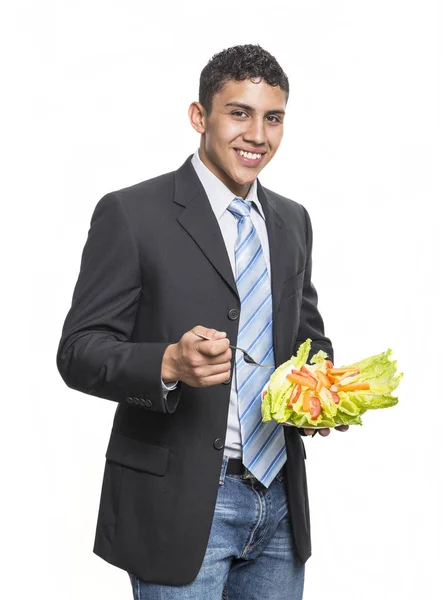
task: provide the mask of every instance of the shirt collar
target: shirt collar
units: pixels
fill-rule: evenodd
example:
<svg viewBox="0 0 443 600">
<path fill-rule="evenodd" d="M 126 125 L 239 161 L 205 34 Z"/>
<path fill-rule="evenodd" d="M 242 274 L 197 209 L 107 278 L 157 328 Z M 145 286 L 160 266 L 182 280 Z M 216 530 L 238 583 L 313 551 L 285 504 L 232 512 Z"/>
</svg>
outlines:
<svg viewBox="0 0 443 600">
<path fill-rule="evenodd" d="M 201 160 L 198 149 L 193 156 L 191 162 L 204 188 L 216 218 L 219 220 L 230 204 L 235 196 L 219 178 L 211 172 Z M 258 199 L 257 190 L 257 180 L 254 180 L 245 200 L 251 202 L 265 221 L 263 209 Z"/>
</svg>

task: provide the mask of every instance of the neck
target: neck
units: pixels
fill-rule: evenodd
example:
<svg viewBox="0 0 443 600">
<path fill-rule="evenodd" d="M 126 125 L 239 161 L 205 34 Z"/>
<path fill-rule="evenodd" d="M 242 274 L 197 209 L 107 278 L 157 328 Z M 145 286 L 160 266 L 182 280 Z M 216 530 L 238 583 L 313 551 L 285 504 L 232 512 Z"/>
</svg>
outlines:
<svg viewBox="0 0 443 600">
<path fill-rule="evenodd" d="M 205 150 L 203 136 L 202 139 L 199 150 L 199 156 L 202 163 L 237 197 L 246 198 L 253 183 L 240 184 L 229 177 L 226 172 L 221 169 L 213 162 L 209 158 Z"/>
</svg>

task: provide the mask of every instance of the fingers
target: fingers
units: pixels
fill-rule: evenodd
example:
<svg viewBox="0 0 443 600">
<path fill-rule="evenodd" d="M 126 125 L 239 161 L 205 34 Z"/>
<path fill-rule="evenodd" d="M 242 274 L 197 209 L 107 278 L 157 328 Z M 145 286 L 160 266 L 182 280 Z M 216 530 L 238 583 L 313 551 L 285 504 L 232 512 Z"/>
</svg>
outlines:
<svg viewBox="0 0 443 600">
<path fill-rule="evenodd" d="M 337 430 L 343 432 L 347 431 L 349 429 L 349 425 L 341 425 L 334 428 Z"/>
<path fill-rule="evenodd" d="M 224 358 L 223 355 L 228 355 L 228 353 L 231 358 L 232 354 L 231 350 L 229 347 L 229 340 L 225 338 L 220 340 L 212 341 L 206 341 L 200 340 L 195 346 L 195 350 L 202 355 L 209 358 L 218 359 L 211 362 L 218 362 Z"/>
<path fill-rule="evenodd" d="M 321 436 L 326 437 L 330 434 L 331 430 L 330 428 L 314 429 L 305 428 L 304 430 L 305 434 L 309 436 L 313 436 L 316 431 L 321 435 Z M 335 429 L 339 431 L 344 432 L 348 430 L 350 426 L 346 425 L 341 425 L 334 428 Z"/>
<path fill-rule="evenodd" d="M 211 364 L 216 364 L 220 362 L 220 360 L 225 360 L 228 355 L 230 356 L 226 360 L 230 360 L 232 355 L 229 345 L 229 341 L 226 336 L 226 332 L 221 332 L 214 329 L 209 329 L 199 326 L 193 328 L 191 335 L 193 336 L 192 343 L 197 352 L 211 358 L 217 357 L 217 360 Z M 206 340 L 197 337 L 194 332 L 199 333 L 210 339 Z M 220 356 L 226 353 L 226 356 Z"/>
<path fill-rule="evenodd" d="M 206 337 L 208 337 L 212 339 L 219 339 L 226 338 L 227 336 L 226 332 L 212 329 L 206 329 Z"/>
<path fill-rule="evenodd" d="M 221 375 L 231 372 L 231 361 L 221 363 L 217 364 L 209 364 L 206 362 L 199 365 L 193 367 L 193 373 L 195 377 L 202 380 L 209 377 Z"/>
<path fill-rule="evenodd" d="M 314 434 L 318 432 L 321 436 L 325 437 L 330 434 L 330 429 L 328 428 L 317 429 L 309 428 L 305 428 L 304 431 L 307 436 L 314 436 Z"/>
<path fill-rule="evenodd" d="M 207 367 L 201 370 L 189 369 L 187 377 L 184 381 L 194 387 L 206 387 L 221 384 L 230 380 L 231 374 L 231 363 L 228 363 L 228 367 L 222 367 L 220 370 L 213 367 Z"/>
<path fill-rule="evenodd" d="M 207 387 L 224 383 L 229 381 L 231 376 L 231 372 L 229 368 L 229 370 L 223 372 L 218 375 L 207 376 L 203 378 L 195 380 L 195 387 Z"/>
<path fill-rule="evenodd" d="M 216 330 L 211 328 L 207 328 L 203 326 L 197 325 L 191 331 L 199 334 L 211 340 L 221 339 L 226 337 L 226 332 Z"/>
<path fill-rule="evenodd" d="M 232 353 L 229 347 L 229 341 L 226 336 L 226 332 L 222 332 L 201 326 L 197 326 L 185 333 L 177 345 L 176 369 L 179 375 L 179 380 L 183 381 L 192 387 L 202 387 L 224 383 L 230 379 L 232 366 Z M 208 339 L 201 339 L 196 333 L 201 335 Z"/>
<path fill-rule="evenodd" d="M 325 437 L 330 434 L 330 429 L 328 428 L 316 429 L 310 428 L 306 428 L 305 427 L 304 432 L 307 436 L 314 436 L 314 434 L 318 432 L 318 433 L 324 437 Z"/>
</svg>

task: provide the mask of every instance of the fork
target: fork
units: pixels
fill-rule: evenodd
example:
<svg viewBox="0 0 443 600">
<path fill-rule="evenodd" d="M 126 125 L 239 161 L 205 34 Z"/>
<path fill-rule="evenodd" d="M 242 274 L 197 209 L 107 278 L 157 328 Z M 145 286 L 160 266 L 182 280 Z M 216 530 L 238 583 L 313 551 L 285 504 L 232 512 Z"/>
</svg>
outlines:
<svg viewBox="0 0 443 600">
<path fill-rule="evenodd" d="M 258 367 L 270 369 L 274 369 L 276 367 L 272 366 L 267 366 L 256 362 L 244 349 L 231 345 L 229 347 L 234 350 L 239 350 L 243 353 L 244 357 L 244 361 L 248 364 L 250 364 Z M 198 337 L 205 340 L 212 341 L 214 341 L 212 339 L 208 337 L 196 332 L 193 329 L 192 332 Z"/>
</svg>

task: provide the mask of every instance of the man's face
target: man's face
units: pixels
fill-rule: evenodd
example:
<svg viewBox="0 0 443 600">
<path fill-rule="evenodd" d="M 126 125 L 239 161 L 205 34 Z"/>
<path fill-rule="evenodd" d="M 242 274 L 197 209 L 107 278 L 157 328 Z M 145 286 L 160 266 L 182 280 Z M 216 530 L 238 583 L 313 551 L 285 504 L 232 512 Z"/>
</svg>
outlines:
<svg viewBox="0 0 443 600">
<path fill-rule="evenodd" d="M 282 139 L 284 113 L 287 100 L 286 94 L 279 86 L 273 87 L 262 81 L 255 83 L 249 79 L 242 81 L 228 81 L 219 93 L 214 95 L 212 101 L 212 110 L 210 115 L 203 114 L 203 130 L 200 147 L 200 156 L 203 163 L 235 194 L 244 198 L 247 194 L 251 185 L 265 165 L 269 163 L 276 152 Z"/>
</svg>

